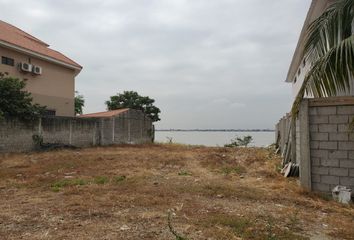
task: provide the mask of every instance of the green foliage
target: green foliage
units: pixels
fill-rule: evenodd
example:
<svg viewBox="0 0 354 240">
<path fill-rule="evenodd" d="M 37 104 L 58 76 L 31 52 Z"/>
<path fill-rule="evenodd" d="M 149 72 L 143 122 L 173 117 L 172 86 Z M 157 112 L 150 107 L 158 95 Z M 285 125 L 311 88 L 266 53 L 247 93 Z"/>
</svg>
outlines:
<svg viewBox="0 0 354 240">
<path fill-rule="evenodd" d="M 63 187 L 72 186 L 79 186 L 86 185 L 88 182 L 86 180 L 80 179 L 63 179 L 65 180 L 60 180 L 53 183 L 51 186 L 52 191 L 56 192 L 60 191 Z"/>
<path fill-rule="evenodd" d="M 157 122 L 155 121 L 160 121 L 159 114 L 161 112 L 160 109 L 155 106 L 154 105 L 155 100 L 150 98 L 146 96 L 140 96 L 137 92 L 133 91 L 125 91 L 122 93 L 118 93 L 117 95 L 113 96 L 110 97 L 110 100 L 105 102 L 106 105 L 108 110 L 112 110 L 125 108 L 129 108 L 143 111 L 146 115 L 150 117 L 152 121 Z"/>
<path fill-rule="evenodd" d="M 79 94 L 78 93 L 77 91 L 74 93 L 78 94 L 75 96 L 75 114 L 78 115 L 83 114 L 83 108 L 85 104 L 84 96 Z"/>
<path fill-rule="evenodd" d="M 22 120 L 31 120 L 39 118 L 45 112 L 46 108 L 37 104 L 33 104 L 31 94 L 23 89 L 25 88 L 25 82 L 15 78 L 9 77 L 0 72 L 0 118 L 18 118 Z"/>
<path fill-rule="evenodd" d="M 352 35 L 352 25 L 354 18 L 354 0 L 338 0 L 329 7 L 318 19 L 311 23 L 307 31 L 307 37 L 304 50 L 302 56 L 310 60 L 313 64 L 310 70 L 306 76 L 298 94 L 294 102 L 292 109 L 293 117 L 296 117 L 302 100 L 306 94 L 311 94 L 315 97 L 319 97 L 336 96 L 340 93 L 349 93 L 352 86 L 350 82 L 354 75 L 354 35 Z"/>
<path fill-rule="evenodd" d="M 115 183 L 119 183 L 125 181 L 126 180 L 126 176 L 124 175 L 120 175 L 122 176 L 115 176 L 113 179 L 113 180 Z"/>
<path fill-rule="evenodd" d="M 96 184 L 105 184 L 109 182 L 109 178 L 104 176 L 99 176 L 95 177 L 93 182 Z"/>
<path fill-rule="evenodd" d="M 225 144 L 224 147 L 248 147 L 249 144 L 252 143 L 253 139 L 251 135 L 250 137 L 249 135 L 247 136 L 243 136 L 243 138 L 237 137 L 235 139 L 231 140 L 231 143 L 229 144 Z"/>
<path fill-rule="evenodd" d="M 181 176 L 191 176 L 192 174 L 190 172 L 183 170 L 179 172 L 178 175 Z"/>
</svg>

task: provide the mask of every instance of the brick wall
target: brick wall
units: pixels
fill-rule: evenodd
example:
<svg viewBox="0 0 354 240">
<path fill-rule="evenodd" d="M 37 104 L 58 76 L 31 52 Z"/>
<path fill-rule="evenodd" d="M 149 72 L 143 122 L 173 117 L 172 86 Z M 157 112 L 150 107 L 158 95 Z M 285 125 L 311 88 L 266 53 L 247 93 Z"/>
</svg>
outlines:
<svg viewBox="0 0 354 240">
<path fill-rule="evenodd" d="M 43 118 L 37 121 L 27 122 L 23 122 L 16 120 L 10 120 L 0 121 L 0 152 L 22 152 L 34 150 L 35 145 L 32 138 L 33 135 L 42 135 L 44 143 L 58 143 L 71 145 L 81 147 L 85 147 L 97 145 L 106 145 L 126 143 L 141 143 L 152 142 L 152 138 L 151 134 L 153 130 L 152 121 L 140 111 L 130 110 L 122 114 L 111 118 L 82 118 L 60 117 L 51 117 Z"/>
<path fill-rule="evenodd" d="M 322 103 L 318 100 L 310 100 L 309 109 L 309 118 L 310 140 L 311 181 L 312 191 L 329 192 L 337 185 L 343 185 L 349 187 L 354 190 L 354 133 L 349 130 L 349 124 L 354 117 L 354 105 L 344 105 L 343 102 L 332 102 L 326 106 L 326 102 Z"/>
</svg>

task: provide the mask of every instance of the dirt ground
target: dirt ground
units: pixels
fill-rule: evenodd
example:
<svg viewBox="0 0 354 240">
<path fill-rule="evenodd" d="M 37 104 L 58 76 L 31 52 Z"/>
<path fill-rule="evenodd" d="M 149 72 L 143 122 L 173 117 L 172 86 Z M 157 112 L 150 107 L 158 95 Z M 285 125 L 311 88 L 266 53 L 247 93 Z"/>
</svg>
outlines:
<svg viewBox="0 0 354 240">
<path fill-rule="evenodd" d="M 280 159 L 267 149 L 241 148 L 237 149 L 197 147 L 172 145 L 147 145 L 143 146 L 123 146 L 22 154 L 9 154 L 0 156 L 0 239 L 76 239 L 157 239 L 166 240 L 201 239 L 205 240 L 222 239 L 354 239 L 354 207 L 341 205 L 330 200 L 326 197 L 303 191 L 299 188 L 296 179 L 285 179 L 277 171 Z"/>
</svg>

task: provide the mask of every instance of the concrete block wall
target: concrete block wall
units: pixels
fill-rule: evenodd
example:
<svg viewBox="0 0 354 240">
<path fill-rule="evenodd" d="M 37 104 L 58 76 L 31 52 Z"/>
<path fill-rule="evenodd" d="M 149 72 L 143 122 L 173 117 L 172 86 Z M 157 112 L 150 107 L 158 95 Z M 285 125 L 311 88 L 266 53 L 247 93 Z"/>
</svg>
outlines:
<svg viewBox="0 0 354 240">
<path fill-rule="evenodd" d="M 27 122 L 23 122 L 15 120 L 2 120 L 0 123 L 0 152 L 7 152 L 30 151 L 35 147 L 32 137 L 34 134 L 38 134 L 40 125 L 39 121 Z"/>
<path fill-rule="evenodd" d="M 127 143 L 132 144 L 145 143 L 152 142 L 152 138 L 151 133 L 153 128 L 152 121 L 140 111 L 130 110 L 116 117 L 102 118 L 82 118 L 60 117 L 49 117 L 43 118 L 37 121 L 23 122 L 16 120 L 8 120 L 0 121 L 0 152 L 24 152 L 34 150 L 35 144 L 32 138 L 35 134 L 43 137 L 43 143 L 57 143 L 71 145 L 81 147 L 85 147 L 97 145 L 106 145 Z"/>
<path fill-rule="evenodd" d="M 350 132 L 350 123 L 354 117 L 354 105 L 348 104 L 343 105 L 343 101 L 336 102 L 326 105 L 326 102 L 322 103 L 318 100 L 310 101 L 308 112 L 309 114 L 310 143 L 311 179 L 311 186 L 312 190 L 322 192 L 330 192 L 336 185 L 344 185 L 354 190 L 354 132 Z"/>
</svg>

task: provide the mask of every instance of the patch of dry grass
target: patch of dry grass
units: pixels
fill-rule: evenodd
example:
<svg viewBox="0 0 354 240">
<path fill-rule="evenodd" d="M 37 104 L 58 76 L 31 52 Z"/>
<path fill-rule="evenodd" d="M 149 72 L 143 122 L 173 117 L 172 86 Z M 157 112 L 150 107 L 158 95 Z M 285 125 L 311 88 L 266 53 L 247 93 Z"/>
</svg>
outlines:
<svg viewBox="0 0 354 240">
<path fill-rule="evenodd" d="M 354 231 L 352 224 L 354 217 L 353 206 L 344 206 L 325 199 L 321 196 L 301 190 L 295 179 L 284 179 L 277 171 L 280 159 L 269 150 L 254 148 L 212 148 L 170 144 L 158 145 L 121 146 L 84 149 L 77 151 L 66 150 L 40 153 L 18 154 L 8 154 L 0 156 L 0 239 L 161 239 L 166 240 L 175 238 L 168 229 L 167 214 L 170 208 L 177 214 L 173 219 L 173 226 L 176 231 L 189 239 L 307 239 L 310 235 L 325 234 L 343 239 L 353 239 Z"/>
</svg>

